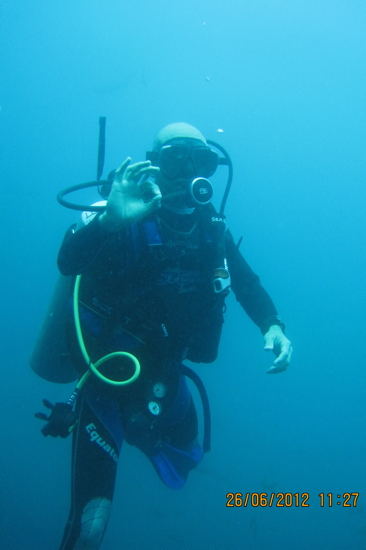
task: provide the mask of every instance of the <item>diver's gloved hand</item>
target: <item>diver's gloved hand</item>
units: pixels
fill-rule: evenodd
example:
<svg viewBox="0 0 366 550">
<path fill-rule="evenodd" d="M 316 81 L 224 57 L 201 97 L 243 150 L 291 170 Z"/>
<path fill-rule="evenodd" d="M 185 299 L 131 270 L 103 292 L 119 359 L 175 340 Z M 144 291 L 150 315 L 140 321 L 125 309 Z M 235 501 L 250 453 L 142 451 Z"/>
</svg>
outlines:
<svg viewBox="0 0 366 550">
<path fill-rule="evenodd" d="M 147 161 L 129 165 L 131 160 L 128 157 L 116 171 L 110 194 L 107 203 L 105 212 L 100 216 L 99 220 L 103 228 L 108 231 L 113 232 L 118 231 L 125 226 L 138 221 L 160 207 L 161 203 L 161 195 L 159 187 L 154 183 L 146 179 L 150 176 L 154 177 L 159 172 L 159 168 L 151 166 L 151 162 Z"/>
<path fill-rule="evenodd" d="M 264 340 L 265 344 L 264 349 L 267 351 L 273 351 L 277 357 L 273 364 L 266 372 L 275 374 L 286 370 L 290 363 L 292 352 L 291 342 L 287 338 L 279 325 L 272 325 L 264 336 Z"/>
<path fill-rule="evenodd" d="M 77 413 L 72 410 L 72 406 L 66 403 L 57 403 L 54 405 L 46 399 L 43 399 L 43 403 L 45 407 L 51 410 L 50 416 L 40 412 L 35 414 L 35 417 L 45 421 L 47 421 L 47 423 L 41 430 L 44 436 L 51 435 L 53 438 L 58 436 L 65 438 L 70 434 L 77 421 Z"/>
</svg>

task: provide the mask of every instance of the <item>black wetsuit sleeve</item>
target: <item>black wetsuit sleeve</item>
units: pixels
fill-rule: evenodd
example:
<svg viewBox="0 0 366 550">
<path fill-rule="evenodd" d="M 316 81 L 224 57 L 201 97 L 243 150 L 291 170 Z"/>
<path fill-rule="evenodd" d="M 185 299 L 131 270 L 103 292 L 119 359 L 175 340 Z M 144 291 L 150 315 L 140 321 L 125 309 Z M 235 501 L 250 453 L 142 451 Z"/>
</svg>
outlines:
<svg viewBox="0 0 366 550">
<path fill-rule="evenodd" d="M 259 278 L 250 267 L 236 246 L 230 231 L 227 231 L 225 242 L 228 265 L 231 277 L 231 286 L 236 298 L 250 318 L 260 329 L 263 334 L 267 332 L 270 326 L 276 324 L 282 327 L 284 326 L 278 316 L 275 306 L 271 298 L 260 282 Z"/>
<path fill-rule="evenodd" d="M 100 224 L 97 215 L 90 223 L 76 231 L 76 224 L 72 225 L 66 233 L 58 255 L 57 265 L 60 271 L 63 275 L 74 275 L 82 273 L 96 257 L 110 238 L 111 234 L 103 230 Z"/>
</svg>

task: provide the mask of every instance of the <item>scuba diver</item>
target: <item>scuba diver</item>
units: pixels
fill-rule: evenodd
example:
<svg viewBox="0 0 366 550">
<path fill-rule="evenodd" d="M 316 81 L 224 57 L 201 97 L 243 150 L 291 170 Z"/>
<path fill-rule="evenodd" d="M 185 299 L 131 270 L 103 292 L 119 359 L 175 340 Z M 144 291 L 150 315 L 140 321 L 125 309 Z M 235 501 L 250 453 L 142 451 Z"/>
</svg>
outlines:
<svg viewBox="0 0 366 550">
<path fill-rule="evenodd" d="M 102 210 L 85 215 L 82 227 L 73 226 L 67 231 L 58 256 L 58 266 L 61 274 L 79 282 L 74 292 L 74 319 L 72 304 L 65 325 L 68 354 L 82 381 L 69 403 L 43 403 L 51 412 L 49 417 L 42 413 L 35 415 L 47 422 L 42 429 L 44 435 L 65 437 L 72 432 L 72 476 L 71 507 L 60 550 L 99 549 L 111 511 L 118 460 L 123 441 L 139 448 L 149 459 L 163 482 L 174 490 L 182 488 L 191 470 L 197 466 L 210 446 L 210 419 L 207 395 L 199 378 L 183 361 L 212 363 L 217 357 L 225 307 L 225 299 L 231 289 L 247 314 L 263 333 L 265 350 L 272 350 L 276 357 L 268 372 L 274 374 L 286 370 L 291 358 L 292 348 L 272 300 L 241 254 L 225 222 L 223 212 L 216 212 L 211 202 L 212 188 L 208 178 L 214 174 L 219 163 L 219 156 L 195 127 L 185 123 L 174 123 L 163 128 L 157 135 L 147 161 L 131 164 L 128 157 L 115 172 Z M 198 441 L 198 422 L 195 406 L 186 381 L 187 376 L 196 383 L 202 399 L 205 426 L 203 446 Z M 115 384 L 106 382 L 102 378 L 118 379 Z M 114 357 L 119 350 L 123 350 L 123 357 Z M 89 375 L 91 369 L 101 376 Z M 111 358 L 102 365 L 106 355 Z"/>
</svg>

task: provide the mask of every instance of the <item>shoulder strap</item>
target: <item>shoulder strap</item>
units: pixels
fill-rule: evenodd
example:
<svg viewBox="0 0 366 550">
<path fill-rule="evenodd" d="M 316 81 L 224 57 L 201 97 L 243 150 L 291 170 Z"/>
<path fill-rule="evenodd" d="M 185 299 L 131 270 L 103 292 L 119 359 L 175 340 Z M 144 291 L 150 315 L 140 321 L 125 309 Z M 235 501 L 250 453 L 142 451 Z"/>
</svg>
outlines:
<svg viewBox="0 0 366 550">
<path fill-rule="evenodd" d="M 214 258 L 213 286 L 215 294 L 222 294 L 226 295 L 229 293 L 231 281 L 226 258 L 226 252 L 225 239 L 226 227 L 225 216 L 216 212 L 214 207 L 211 203 L 203 207 L 198 209 L 199 214 L 202 218 L 202 222 L 207 236 L 207 242 L 211 242 L 212 253 Z"/>
</svg>

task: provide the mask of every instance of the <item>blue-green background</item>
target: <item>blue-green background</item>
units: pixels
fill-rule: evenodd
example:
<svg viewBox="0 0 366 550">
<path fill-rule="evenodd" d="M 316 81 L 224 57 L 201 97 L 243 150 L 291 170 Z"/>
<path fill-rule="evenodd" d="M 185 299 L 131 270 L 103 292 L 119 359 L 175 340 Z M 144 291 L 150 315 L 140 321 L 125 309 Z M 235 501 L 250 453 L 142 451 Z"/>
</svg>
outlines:
<svg viewBox="0 0 366 550">
<path fill-rule="evenodd" d="M 28 358 L 57 276 L 55 260 L 64 231 L 78 216 L 56 204 L 55 195 L 63 187 L 95 178 L 99 115 L 107 116 L 106 171 L 118 165 L 128 155 L 141 161 L 156 132 L 166 124 L 181 120 L 197 126 L 207 137 L 218 141 L 228 149 L 234 162 L 235 177 L 226 212 L 234 237 L 244 236 L 240 249 L 274 299 L 295 348 L 291 367 L 285 374 L 266 376 L 271 357 L 263 352 L 262 336 L 230 296 L 219 360 L 213 365 L 197 367 L 209 390 L 213 419 L 213 448 L 181 492 L 173 492 L 161 484 L 147 460 L 137 450 L 126 445 L 120 462 L 113 512 L 102 548 L 166 550 L 277 549 L 363 549 L 366 543 L 365 414 L 365 288 L 366 2 L 362 0 L 232 0 L 220 1 L 132 0 L 0 0 L 1 250 L 1 490 L 0 518 L 2 547 L 11 550 L 57 549 L 69 509 L 70 442 L 43 438 L 33 413 L 41 408 L 41 399 L 66 400 L 74 386 L 56 386 L 39 379 L 28 367 Z M 309 492 L 309 508 L 226 508 L 227 492 Z M 360 492 L 357 508 L 319 507 L 318 493 Z M 217 206 L 226 179 L 223 168 L 214 179 Z"/>
</svg>

